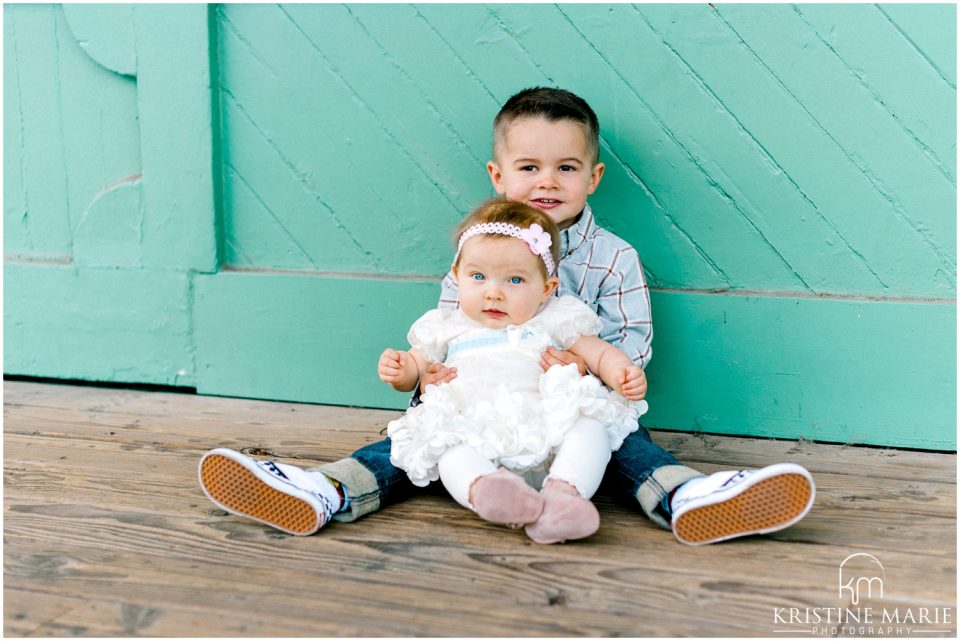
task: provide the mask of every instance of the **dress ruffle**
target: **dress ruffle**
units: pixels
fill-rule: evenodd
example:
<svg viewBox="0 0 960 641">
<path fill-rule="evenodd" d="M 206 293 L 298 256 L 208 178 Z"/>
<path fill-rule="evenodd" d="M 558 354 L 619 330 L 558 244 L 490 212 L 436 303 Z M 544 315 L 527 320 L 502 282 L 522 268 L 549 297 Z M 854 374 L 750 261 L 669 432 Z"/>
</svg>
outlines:
<svg viewBox="0 0 960 641">
<path fill-rule="evenodd" d="M 473 389 L 458 384 L 458 378 L 442 386 L 428 385 L 419 405 L 409 409 L 404 416 L 390 423 L 387 432 L 392 442 L 391 463 L 405 470 L 414 485 L 424 486 L 439 478 L 438 460 L 448 448 L 463 444 L 475 449 L 495 464 L 519 471 L 530 469 L 542 464 L 563 440 L 566 433 L 581 416 L 594 418 L 607 427 L 611 451 L 619 448 L 624 438 L 638 427 L 637 419 L 648 409 L 645 401 L 631 402 L 608 390 L 594 376 L 580 376 L 576 365 L 553 366 L 540 377 L 540 400 L 532 403 L 525 395 L 514 391 L 506 384 L 498 384 L 494 393 L 485 396 L 487 400 L 477 400 Z"/>
</svg>

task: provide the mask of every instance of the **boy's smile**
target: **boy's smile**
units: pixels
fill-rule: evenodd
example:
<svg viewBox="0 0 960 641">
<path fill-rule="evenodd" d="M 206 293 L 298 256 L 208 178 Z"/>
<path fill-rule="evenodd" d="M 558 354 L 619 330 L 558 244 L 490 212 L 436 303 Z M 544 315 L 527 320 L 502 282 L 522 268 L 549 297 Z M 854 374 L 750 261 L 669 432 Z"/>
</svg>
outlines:
<svg viewBox="0 0 960 641">
<path fill-rule="evenodd" d="M 522 202 L 542 210 L 562 229 L 571 226 L 585 206 L 587 197 L 594 192 L 604 172 L 604 163 L 593 164 L 593 155 L 588 145 L 584 126 L 569 120 L 551 121 L 541 117 L 523 117 L 510 123 L 497 150 L 497 158 L 486 166 L 496 192 L 512 200 Z"/>
</svg>

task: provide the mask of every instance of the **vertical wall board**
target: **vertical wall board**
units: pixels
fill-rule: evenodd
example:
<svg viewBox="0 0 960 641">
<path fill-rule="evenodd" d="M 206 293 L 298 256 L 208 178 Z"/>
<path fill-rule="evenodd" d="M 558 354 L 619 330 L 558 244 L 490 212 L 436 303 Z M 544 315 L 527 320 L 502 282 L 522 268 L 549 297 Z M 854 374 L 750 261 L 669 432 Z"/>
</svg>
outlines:
<svg viewBox="0 0 960 641">
<path fill-rule="evenodd" d="M 407 280 L 379 280 L 321 277 L 310 275 L 225 272 L 212 276 L 196 276 L 193 325 L 197 343 L 197 387 L 199 393 L 371 407 L 406 407 L 410 395 L 396 392 L 378 379 L 376 369 L 380 353 L 388 347 L 406 349 L 408 327 L 423 313 L 434 306 L 439 295 L 439 283 Z"/>
<path fill-rule="evenodd" d="M 119 74 L 129 76 L 136 76 L 137 66 L 134 21 L 134 4 L 113 4 L 95 5 L 70 4 L 61 6 L 75 40 L 82 50 L 98 64 Z"/>
<path fill-rule="evenodd" d="M 3 94 L 6 98 L 3 116 L 3 136 L 4 234 L 4 254 L 22 252 L 33 249 L 26 220 L 29 213 L 27 207 L 28 200 L 25 188 L 27 178 L 24 166 L 24 133 L 22 129 L 23 114 L 19 65 L 16 55 L 16 49 L 9 44 L 15 42 L 15 16 L 4 7 L 3 38 L 7 45 L 3 59 Z"/>
<path fill-rule="evenodd" d="M 143 212 L 139 196 L 141 165 L 133 39 L 133 7 L 117 5 L 104 9 L 89 4 L 64 7 L 61 18 L 64 24 L 59 49 L 61 112 L 63 131 L 64 168 L 66 172 L 72 237 L 71 258 L 75 266 L 118 267 L 141 267 Z"/>
<path fill-rule="evenodd" d="M 670 429 L 695 429 L 707 432 L 808 439 L 822 441 L 953 450 L 956 446 L 956 305 L 918 302 L 886 303 L 875 301 L 698 294 L 679 292 L 652 292 L 651 297 L 654 314 L 654 358 L 647 371 L 651 380 L 648 398 L 651 410 L 642 422 L 648 426 Z"/>
<path fill-rule="evenodd" d="M 63 260 L 71 251 L 68 185 L 64 147 L 64 130 L 60 92 L 61 72 L 61 41 L 70 35 L 58 7 L 50 5 L 4 5 L 4 252 L 5 256 L 29 255 L 37 259 Z"/>
<path fill-rule="evenodd" d="M 167 269 L 191 269 L 210 272 L 217 267 L 216 209 L 214 181 L 214 144 L 211 88 L 209 14 L 206 4 L 154 5 L 143 4 L 135 7 L 138 103 L 144 180 L 143 189 L 144 208 L 143 247 L 145 265 Z"/>
<path fill-rule="evenodd" d="M 189 315 L 190 279 L 183 272 L 162 272 L 151 270 L 77 269 L 67 266 L 16 264 L 4 265 L 4 372 L 8 374 L 99 381 L 121 381 L 180 386 L 194 386 L 194 372 Z"/>
<path fill-rule="evenodd" d="M 74 233 L 73 242 L 73 265 L 78 267 L 133 268 L 142 267 L 142 195 L 140 178 L 118 182 L 97 196 L 84 211 Z"/>
<path fill-rule="evenodd" d="M 74 236 L 86 222 L 86 214 L 116 186 L 132 180 L 139 172 L 139 131 L 137 127 L 135 80 L 109 71 L 90 58 L 78 44 L 60 8 L 47 6 L 13 11 L 5 7 L 7 38 L 5 42 L 5 171 L 5 255 L 14 259 L 28 257 L 33 260 L 85 259 L 75 255 Z M 120 223 L 139 227 L 139 209 L 133 209 Z"/>
</svg>

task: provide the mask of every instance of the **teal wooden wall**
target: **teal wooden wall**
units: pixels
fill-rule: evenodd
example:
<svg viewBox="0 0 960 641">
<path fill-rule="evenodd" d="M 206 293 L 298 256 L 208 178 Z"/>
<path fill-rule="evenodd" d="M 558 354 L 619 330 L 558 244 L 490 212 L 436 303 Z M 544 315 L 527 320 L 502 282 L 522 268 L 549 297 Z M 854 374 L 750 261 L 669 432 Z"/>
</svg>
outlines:
<svg viewBox="0 0 960 641">
<path fill-rule="evenodd" d="M 9 374 L 194 386 L 200 393 L 398 408 L 407 400 L 376 380 L 375 360 L 385 345 L 402 346 L 408 325 L 435 301 L 451 254 L 450 231 L 463 214 L 491 192 L 483 167 L 490 155 L 490 124 L 501 102 L 521 88 L 541 84 L 566 87 L 588 99 L 600 117 L 606 177 L 591 202 L 601 222 L 638 247 L 652 290 L 655 330 L 648 422 L 650 427 L 939 449 L 956 449 L 956 9 L 954 5 L 701 5 L 4 5 L 4 371 Z"/>
</svg>

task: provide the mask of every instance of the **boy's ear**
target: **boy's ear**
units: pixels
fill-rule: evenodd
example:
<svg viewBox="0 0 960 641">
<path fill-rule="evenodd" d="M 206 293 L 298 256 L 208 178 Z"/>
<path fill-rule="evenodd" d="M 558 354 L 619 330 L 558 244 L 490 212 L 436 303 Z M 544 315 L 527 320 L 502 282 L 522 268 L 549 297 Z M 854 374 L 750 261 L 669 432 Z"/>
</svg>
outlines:
<svg viewBox="0 0 960 641">
<path fill-rule="evenodd" d="M 451 264 L 451 272 L 456 280 L 457 277 L 458 279 L 458 273 L 457 263 L 455 262 Z"/>
<path fill-rule="evenodd" d="M 487 169 L 492 185 L 497 193 L 500 195 L 505 195 L 506 189 L 502 181 L 502 173 L 498 165 L 493 161 L 489 161 L 487 164 Z"/>
<path fill-rule="evenodd" d="M 600 182 L 604 173 L 605 169 L 604 163 L 599 162 L 593 167 L 590 182 L 587 191 L 587 195 L 593 194 Z"/>
</svg>

